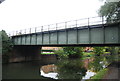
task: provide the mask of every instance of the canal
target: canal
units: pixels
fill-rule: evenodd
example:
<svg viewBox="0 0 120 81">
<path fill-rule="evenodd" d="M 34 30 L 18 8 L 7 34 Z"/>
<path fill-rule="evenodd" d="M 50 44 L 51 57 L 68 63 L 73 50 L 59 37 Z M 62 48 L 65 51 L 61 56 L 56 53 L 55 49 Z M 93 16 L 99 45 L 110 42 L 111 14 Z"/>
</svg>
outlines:
<svg viewBox="0 0 120 81">
<path fill-rule="evenodd" d="M 41 60 L 37 61 L 27 62 L 13 63 L 7 64 L 3 64 L 3 70 L 2 75 L 3 79 L 78 79 L 82 80 L 87 79 L 91 79 L 89 78 L 95 75 L 101 70 L 105 68 L 109 65 L 111 60 L 108 60 L 111 58 L 101 57 L 97 57 L 95 58 L 91 58 L 82 60 L 80 59 L 59 59 L 61 60 L 55 59 L 52 60 L 50 59 Z"/>
</svg>

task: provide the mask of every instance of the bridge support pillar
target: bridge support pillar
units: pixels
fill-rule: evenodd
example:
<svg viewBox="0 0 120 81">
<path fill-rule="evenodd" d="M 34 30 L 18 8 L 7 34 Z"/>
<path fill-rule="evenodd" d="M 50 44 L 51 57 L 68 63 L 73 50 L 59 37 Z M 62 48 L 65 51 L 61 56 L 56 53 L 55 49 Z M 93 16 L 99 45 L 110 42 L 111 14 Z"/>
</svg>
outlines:
<svg viewBox="0 0 120 81">
<path fill-rule="evenodd" d="M 11 56 L 9 61 L 12 62 L 17 62 L 26 61 L 39 60 L 41 59 L 41 47 L 39 46 L 34 46 L 30 45 L 32 46 L 14 46 L 12 55 Z"/>
</svg>

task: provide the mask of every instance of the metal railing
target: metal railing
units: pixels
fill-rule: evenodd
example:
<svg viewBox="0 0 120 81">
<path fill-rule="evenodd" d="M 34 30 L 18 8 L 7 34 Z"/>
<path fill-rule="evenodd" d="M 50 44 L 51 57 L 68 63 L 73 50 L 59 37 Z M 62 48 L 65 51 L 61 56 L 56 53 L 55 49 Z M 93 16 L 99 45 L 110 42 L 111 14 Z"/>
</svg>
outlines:
<svg viewBox="0 0 120 81">
<path fill-rule="evenodd" d="M 90 17 L 92 18 L 87 18 L 75 20 L 63 22 L 54 24 L 47 25 L 38 27 L 31 28 L 17 31 L 13 31 L 12 33 L 9 33 L 9 36 L 13 36 L 25 34 L 29 34 L 34 33 L 47 31 L 56 30 L 65 29 L 69 28 L 80 27 L 92 25 L 103 24 L 105 24 L 107 20 L 105 19 L 107 18 L 101 17 Z"/>
</svg>

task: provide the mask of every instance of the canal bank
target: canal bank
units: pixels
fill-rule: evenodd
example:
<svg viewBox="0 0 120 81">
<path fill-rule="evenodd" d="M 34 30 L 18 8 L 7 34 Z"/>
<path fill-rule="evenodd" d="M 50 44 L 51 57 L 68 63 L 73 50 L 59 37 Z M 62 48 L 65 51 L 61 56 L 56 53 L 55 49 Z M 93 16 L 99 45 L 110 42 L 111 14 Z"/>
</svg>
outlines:
<svg viewBox="0 0 120 81">
<path fill-rule="evenodd" d="M 108 70 L 104 77 L 102 78 L 105 79 L 113 79 L 120 80 L 120 62 L 113 62 L 115 63 L 111 63 L 108 67 L 107 66 Z"/>
</svg>

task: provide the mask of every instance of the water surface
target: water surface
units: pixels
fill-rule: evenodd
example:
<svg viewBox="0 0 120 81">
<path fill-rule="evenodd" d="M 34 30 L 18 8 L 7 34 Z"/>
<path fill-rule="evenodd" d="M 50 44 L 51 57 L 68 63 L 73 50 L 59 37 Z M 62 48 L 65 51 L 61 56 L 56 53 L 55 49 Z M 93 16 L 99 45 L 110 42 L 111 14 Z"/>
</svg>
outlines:
<svg viewBox="0 0 120 81">
<path fill-rule="evenodd" d="M 51 59 L 40 61 L 25 62 L 19 63 L 4 64 L 3 67 L 3 71 L 2 76 L 3 74 L 3 79 L 46 79 L 50 78 L 55 79 L 81 79 L 79 80 L 85 79 L 89 79 L 90 77 L 95 75 L 96 73 L 97 72 L 102 69 L 106 67 L 108 64 L 107 60 L 103 58 L 103 59 L 98 58 L 96 58 L 91 59 L 84 59 L 86 60 L 74 59 L 58 60 L 50 61 Z"/>
</svg>

